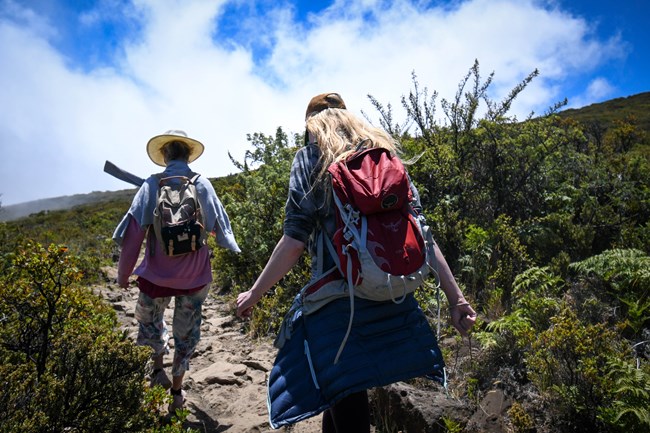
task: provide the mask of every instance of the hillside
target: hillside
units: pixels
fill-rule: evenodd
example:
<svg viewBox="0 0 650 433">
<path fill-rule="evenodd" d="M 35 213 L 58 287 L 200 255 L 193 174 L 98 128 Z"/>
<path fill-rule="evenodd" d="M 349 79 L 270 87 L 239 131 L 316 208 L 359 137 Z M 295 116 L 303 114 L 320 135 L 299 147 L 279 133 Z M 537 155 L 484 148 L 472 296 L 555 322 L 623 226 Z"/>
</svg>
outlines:
<svg viewBox="0 0 650 433">
<path fill-rule="evenodd" d="M 13 221 L 29 215 L 45 211 L 52 211 L 69 209 L 80 205 L 105 202 L 115 200 L 121 200 L 130 201 L 135 193 L 135 189 L 125 189 L 127 190 L 96 192 L 84 194 L 78 194 L 70 196 L 63 196 L 32 201 L 7 206 L 3 206 L 0 210 L 0 221 Z"/>
<path fill-rule="evenodd" d="M 647 133 L 650 132 L 650 91 L 639 94 L 615 99 L 583 107 L 579 109 L 568 109 L 557 113 L 562 117 L 572 118 L 585 125 L 598 125 L 603 133 L 616 121 L 621 121 L 633 118 L 641 129 Z M 6 206 L 0 210 L 0 221 L 11 221 L 32 214 L 44 211 L 67 209 L 79 205 L 119 199 L 130 200 L 134 192 L 133 188 L 117 191 L 93 192 L 86 194 L 79 194 L 71 196 L 64 196 L 44 199 Z M 212 182 L 231 182 L 237 175 L 230 175 L 217 180 L 212 178 Z"/>
<path fill-rule="evenodd" d="M 646 132 L 650 131 L 650 92 L 645 92 L 639 94 L 621 98 L 614 99 L 600 103 L 594 104 L 577 109 L 568 109 L 560 112 L 559 116 L 572 118 L 585 125 L 595 124 L 599 124 L 606 129 L 612 126 L 615 121 L 623 121 L 631 118 L 635 120 L 638 127 Z"/>
<path fill-rule="evenodd" d="M 473 128 L 454 135 L 443 129 L 422 127 L 422 135 L 404 142 L 405 152 L 422 155 L 408 170 L 422 197 L 422 211 L 462 290 L 480 316 L 470 338 L 461 339 L 449 324 L 449 306 L 432 285 L 423 285 L 415 294 L 431 325 L 438 328 L 450 386 L 446 392 L 421 378 L 373 390 L 371 404 L 375 432 L 568 433 L 650 432 L 650 186 L 650 155 L 646 131 L 628 123 L 630 113 L 643 121 L 646 94 L 584 108 L 561 113 L 577 121 L 541 117 L 530 122 L 512 123 L 507 118 L 477 122 L 471 97 L 454 112 Z M 62 396 L 76 404 L 79 394 L 99 389 L 94 398 L 106 401 L 95 414 L 117 424 L 121 418 L 109 416 L 120 403 L 137 415 L 126 392 L 141 392 L 145 363 L 134 349 L 136 286 L 124 291 L 115 286 L 115 271 L 119 249 L 109 236 L 128 208 L 134 189 L 75 197 L 94 201 L 65 210 L 49 210 L 0 224 L 0 338 L 0 357 L 11 374 L 5 398 L 0 398 L 0 426 L 10 416 L 20 428 L 25 418 L 46 423 L 86 417 L 88 412 L 60 402 Z M 297 148 L 280 127 L 273 136 L 251 134 L 251 151 L 240 165 L 241 174 L 211 179 L 227 210 L 242 254 L 211 246 L 213 290 L 205 309 L 202 343 L 188 377 L 189 425 L 203 432 L 268 431 L 263 386 L 275 352 L 270 345 L 295 296 L 309 278 L 310 259 L 306 254 L 260 303 L 249 321 L 234 318 L 234 298 L 252 286 L 282 234 L 290 168 Z M 113 358 L 136 366 L 126 390 L 112 373 Z M 54 353 L 32 347 L 49 324 L 56 324 Z M 291 433 L 319 431 L 317 419 L 283 430 Z M 59 301 L 56 320 L 33 320 L 35 310 L 52 316 L 52 300 Z M 105 351 L 109 334 L 123 337 L 120 351 Z M 113 306 L 122 327 L 116 330 L 105 309 Z M 88 296 L 88 287 L 102 294 L 110 305 Z M 92 375 L 93 381 L 75 381 L 76 374 Z M 31 397 L 49 394 L 46 404 Z M 73 203 L 63 196 L 52 204 Z M 69 369 L 75 359 L 85 367 Z M 64 284 L 75 283 L 60 297 Z M 44 411 L 41 418 L 31 416 L 34 410 Z M 125 431 L 105 428 L 87 431 Z M 42 432 L 22 428 L 9 431 Z"/>
</svg>

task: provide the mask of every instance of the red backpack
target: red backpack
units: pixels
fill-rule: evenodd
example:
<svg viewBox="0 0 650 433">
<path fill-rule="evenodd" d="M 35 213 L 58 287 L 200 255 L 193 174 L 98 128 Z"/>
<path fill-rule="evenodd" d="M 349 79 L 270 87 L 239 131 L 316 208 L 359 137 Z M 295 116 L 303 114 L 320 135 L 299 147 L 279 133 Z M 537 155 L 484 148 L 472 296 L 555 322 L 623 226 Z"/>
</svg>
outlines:
<svg viewBox="0 0 650 433">
<path fill-rule="evenodd" d="M 424 283 L 426 278 L 432 274 L 437 278 L 437 271 L 434 250 L 434 242 L 429 229 L 410 204 L 413 199 L 408 176 L 400 159 L 382 147 L 358 150 L 344 159 L 333 163 L 328 168 L 332 182 L 333 195 L 336 211 L 337 229 L 332 240 L 325 236 L 325 242 L 342 276 L 346 279 L 350 297 L 351 317 L 347 332 L 335 360 L 339 357 L 351 328 L 354 311 L 354 296 L 377 301 L 403 302 L 406 296 Z M 304 295 L 309 297 L 323 285 L 317 283 L 307 288 Z M 325 282 L 333 277 L 329 271 L 321 281 Z"/>
<path fill-rule="evenodd" d="M 403 299 L 406 294 L 415 290 L 429 273 L 426 244 L 415 213 L 410 204 L 413 198 L 408 177 L 401 161 L 387 150 L 380 148 L 372 148 L 356 152 L 343 160 L 330 165 L 328 170 L 332 178 L 333 197 L 336 204 L 337 231 L 334 235 L 333 245 L 340 262 L 341 273 L 347 278 L 348 286 L 354 287 L 357 296 L 378 301 Z"/>
<path fill-rule="evenodd" d="M 405 168 L 399 158 L 382 148 L 371 148 L 357 151 L 343 160 L 331 164 L 328 170 L 331 175 L 334 201 L 336 206 L 337 229 L 329 247 L 340 271 L 357 296 L 372 300 L 402 302 L 405 296 L 420 286 L 435 267 L 433 251 L 433 240 L 429 238 L 428 227 L 422 227 L 418 217 L 411 205 L 413 198 Z"/>
</svg>

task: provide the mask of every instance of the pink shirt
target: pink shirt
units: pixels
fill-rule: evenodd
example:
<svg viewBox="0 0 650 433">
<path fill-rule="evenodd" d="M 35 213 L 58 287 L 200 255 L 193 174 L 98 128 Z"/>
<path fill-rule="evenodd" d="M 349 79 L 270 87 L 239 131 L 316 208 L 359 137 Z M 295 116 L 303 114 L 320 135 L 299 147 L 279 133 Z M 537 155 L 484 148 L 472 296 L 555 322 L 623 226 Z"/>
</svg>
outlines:
<svg viewBox="0 0 650 433">
<path fill-rule="evenodd" d="M 204 247 L 195 252 L 179 256 L 167 256 L 161 248 L 156 244 L 156 250 L 152 256 L 150 251 L 151 243 L 147 241 L 143 260 L 133 272 L 140 253 L 141 246 L 146 234 L 133 217 L 129 217 L 129 223 L 122 242 L 122 249 L 118 265 L 118 274 L 117 281 L 119 285 L 124 285 L 132 273 L 147 280 L 155 285 L 166 288 L 187 290 L 204 286 L 212 281 L 212 275 L 210 261 L 210 248 Z"/>
</svg>

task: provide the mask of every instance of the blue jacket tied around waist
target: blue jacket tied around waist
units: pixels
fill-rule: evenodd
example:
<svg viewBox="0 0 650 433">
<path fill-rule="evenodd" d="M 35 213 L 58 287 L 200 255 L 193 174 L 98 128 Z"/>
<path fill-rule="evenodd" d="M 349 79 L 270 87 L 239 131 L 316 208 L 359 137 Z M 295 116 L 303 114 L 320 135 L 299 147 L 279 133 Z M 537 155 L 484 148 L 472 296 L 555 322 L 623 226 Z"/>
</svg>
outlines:
<svg viewBox="0 0 650 433">
<path fill-rule="evenodd" d="M 346 331 L 350 310 L 349 302 L 345 299 L 334 300 L 312 315 L 304 316 L 298 308 L 289 319 L 292 329 L 291 334 L 279 351 L 268 380 L 268 401 L 270 421 L 273 428 L 294 423 L 320 413 L 345 396 L 363 390 L 421 376 L 429 375 L 442 381 L 444 362 L 432 330 L 413 296 L 409 295 L 403 303 L 379 302 L 358 299 L 355 303 L 354 325 L 345 347 L 338 362 L 334 365 L 334 358 Z"/>
</svg>

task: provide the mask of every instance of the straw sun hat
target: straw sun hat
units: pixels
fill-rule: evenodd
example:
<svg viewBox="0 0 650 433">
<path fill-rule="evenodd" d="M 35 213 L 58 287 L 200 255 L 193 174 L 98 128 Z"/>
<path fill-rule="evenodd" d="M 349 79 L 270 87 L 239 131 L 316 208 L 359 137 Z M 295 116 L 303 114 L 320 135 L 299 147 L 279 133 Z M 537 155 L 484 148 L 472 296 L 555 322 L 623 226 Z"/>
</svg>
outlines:
<svg viewBox="0 0 650 433">
<path fill-rule="evenodd" d="M 188 161 L 190 163 L 194 161 L 201 156 L 204 150 L 204 145 L 200 142 L 187 136 L 185 132 L 181 130 L 170 130 L 162 134 L 151 138 L 147 144 L 147 153 L 151 160 L 156 164 L 160 166 L 166 166 L 162 150 L 165 144 L 175 141 L 183 142 L 189 146 L 190 150 Z"/>
</svg>

